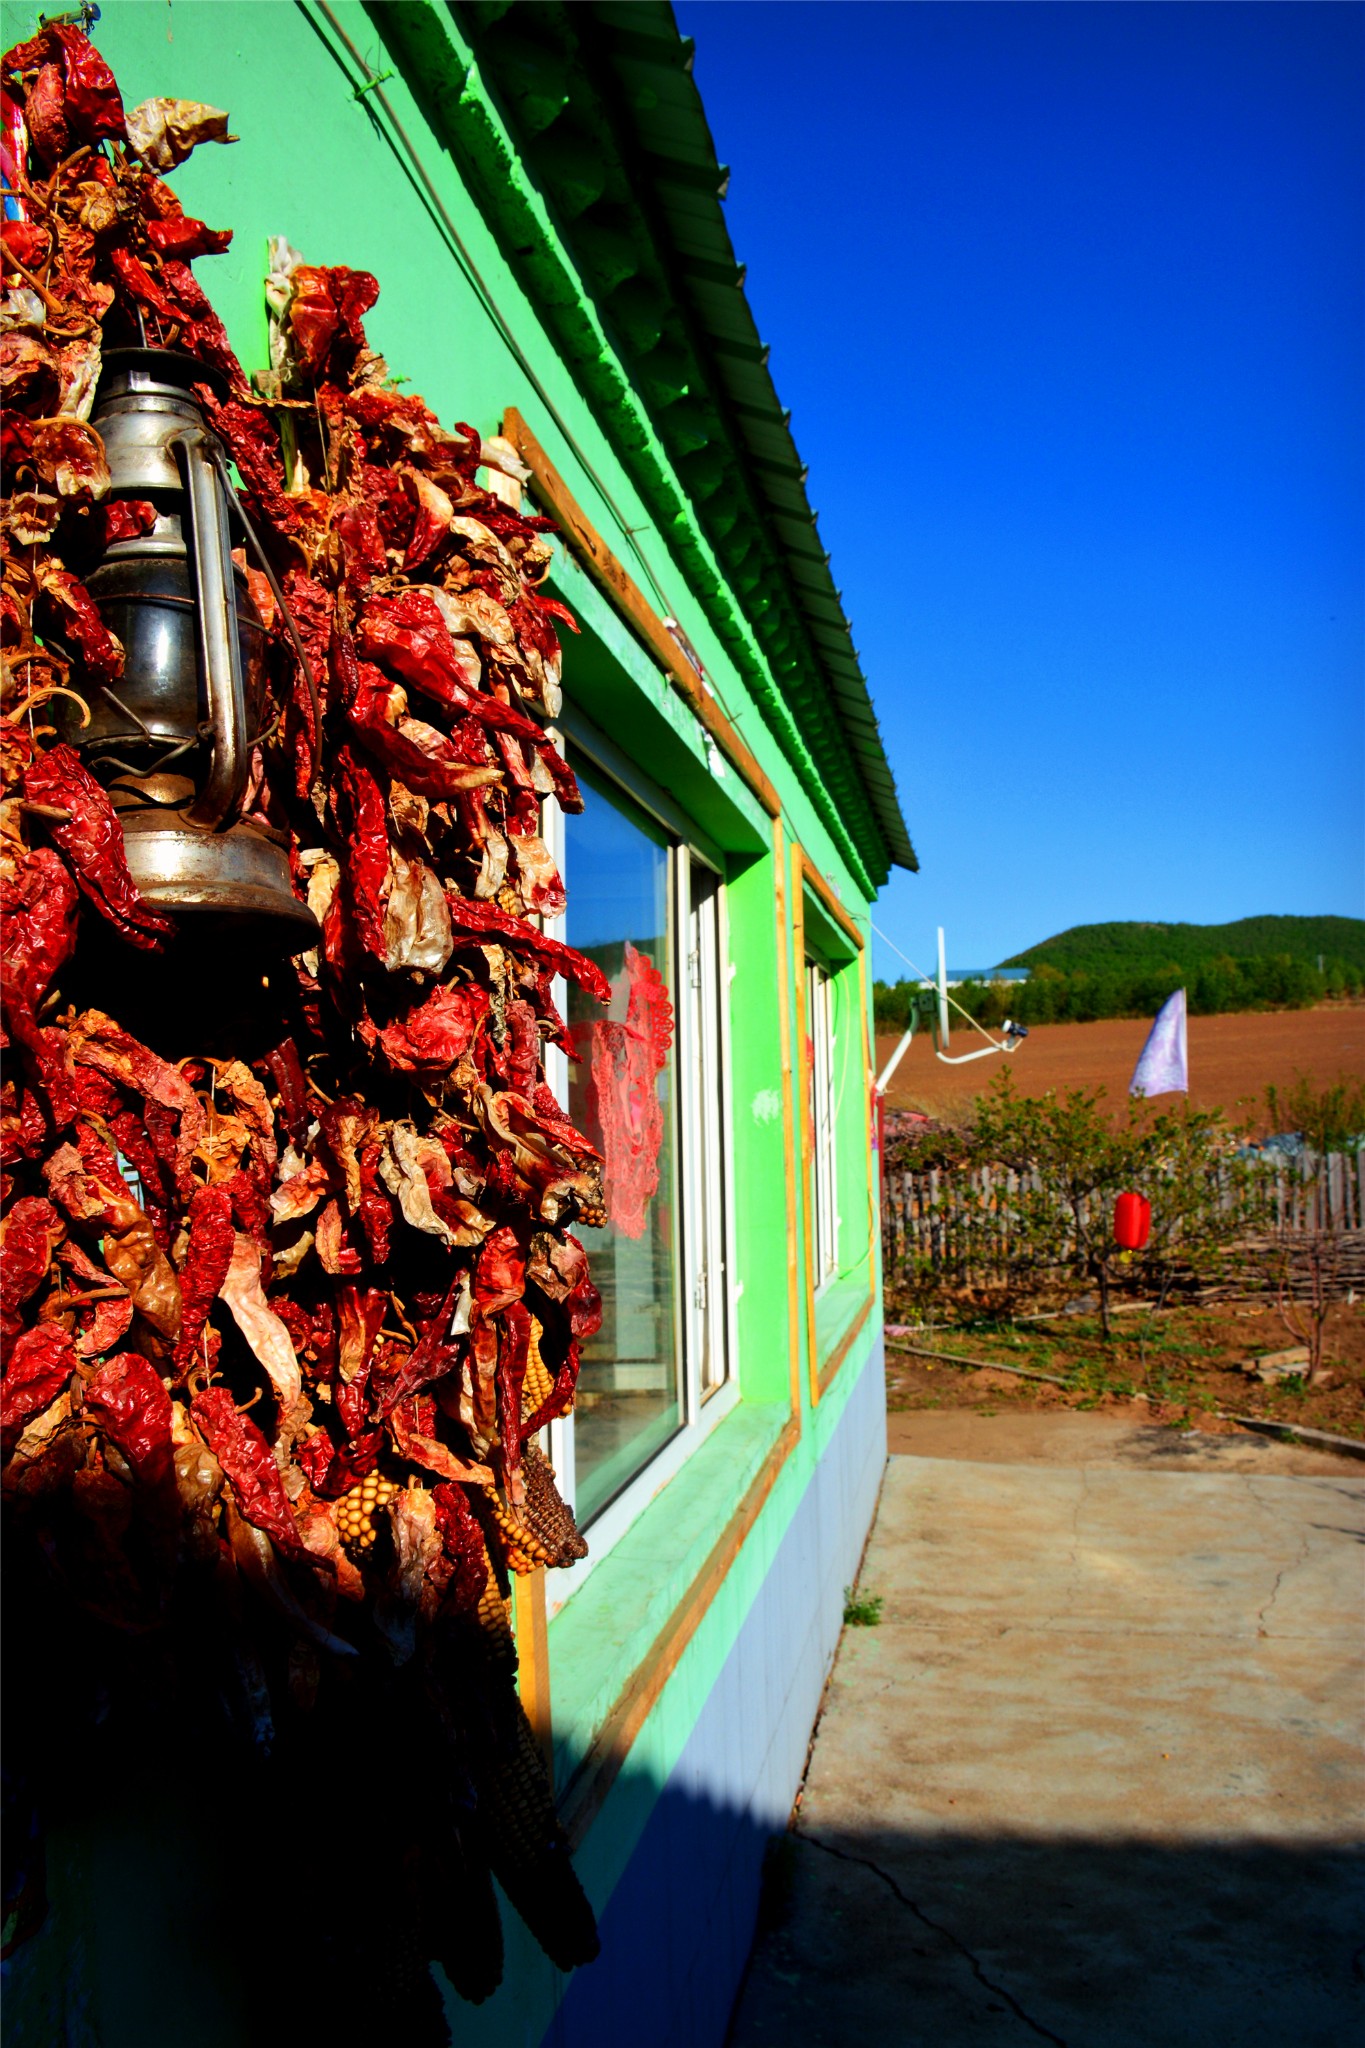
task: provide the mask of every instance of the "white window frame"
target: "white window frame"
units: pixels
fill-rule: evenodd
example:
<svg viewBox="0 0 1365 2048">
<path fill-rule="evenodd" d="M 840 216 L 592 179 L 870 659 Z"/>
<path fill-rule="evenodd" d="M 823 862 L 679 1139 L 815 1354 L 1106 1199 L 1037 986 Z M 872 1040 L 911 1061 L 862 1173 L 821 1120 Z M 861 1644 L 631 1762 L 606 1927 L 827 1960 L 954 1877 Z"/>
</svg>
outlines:
<svg viewBox="0 0 1365 2048">
<path fill-rule="evenodd" d="M 736 1308 L 742 1287 L 735 1274 L 729 986 L 732 979 L 725 880 L 719 862 L 698 846 L 685 818 L 605 737 L 575 718 L 571 727 L 573 749 L 663 830 L 669 841 L 675 959 L 671 976 L 678 1084 L 674 1110 L 680 1229 L 675 1253 L 679 1372 L 679 1428 L 642 1469 L 586 1526 L 590 1555 L 569 1569 L 547 1572 L 547 1613 L 552 1617 L 738 1401 Z M 576 1504 L 573 1414 L 550 1424 L 545 1445 L 561 1493 L 571 1508 Z M 572 900 L 573 876 L 565 867 L 565 823 L 556 803 L 543 806 L 543 833 Z M 546 1081 L 562 1106 L 568 1102 L 568 1058 L 551 1046 L 545 1054 Z M 547 934 L 565 941 L 568 919 L 544 920 Z M 566 1007 L 565 983 L 557 977 L 552 992 L 562 1015 Z M 719 1362 L 704 1386 L 702 1357 Z M 705 1096 L 712 1082 L 719 1083 L 714 1111 Z M 705 880 L 694 890 L 694 873 Z"/>
</svg>

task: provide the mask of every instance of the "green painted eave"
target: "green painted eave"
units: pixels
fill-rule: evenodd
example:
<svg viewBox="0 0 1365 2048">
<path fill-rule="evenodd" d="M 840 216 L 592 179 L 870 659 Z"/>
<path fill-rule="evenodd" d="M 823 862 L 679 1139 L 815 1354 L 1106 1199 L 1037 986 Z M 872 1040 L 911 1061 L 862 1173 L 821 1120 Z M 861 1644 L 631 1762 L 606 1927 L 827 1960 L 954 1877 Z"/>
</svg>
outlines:
<svg viewBox="0 0 1365 2048">
<path fill-rule="evenodd" d="M 559 4 L 559 0 L 493 0 L 443 7 L 394 0 L 371 11 L 478 199 L 507 259 L 543 317 L 718 637 L 832 835 L 875 886 L 893 865 L 917 866 L 850 631 L 804 489 L 804 470 L 767 368 L 719 201 L 724 182 L 690 70 L 690 51 L 667 4 Z M 545 214 L 526 206 L 498 141 L 478 119 L 480 94 L 492 96 L 521 173 L 532 178 Z M 637 430 L 642 411 L 653 433 Z M 455 61 L 462 45 L 473 65 Z"/>
</svg>

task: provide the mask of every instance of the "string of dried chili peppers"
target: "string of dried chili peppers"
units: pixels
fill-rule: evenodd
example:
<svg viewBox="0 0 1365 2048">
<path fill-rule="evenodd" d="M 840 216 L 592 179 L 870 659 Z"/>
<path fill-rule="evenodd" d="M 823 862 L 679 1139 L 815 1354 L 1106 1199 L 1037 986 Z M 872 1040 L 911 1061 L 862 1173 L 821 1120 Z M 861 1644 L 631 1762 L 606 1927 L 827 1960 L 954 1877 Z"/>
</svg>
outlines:
<svg viewBox="0 0 1365 2048">
<path fill-rule="evenodd" d="M 289 1801 L 321 1861 L 365 1841 L 393 1877 L 371 1900 L 367 1994 L 321 1911 L 308 1923 L 349 1983 L 338 2009 L 436 2014 L 424 1963 L 436 1957 L 465 1996 L 487 1996 L 502 1970 L 491 1869 L 556 1963 L 567 1969 L 597 1952 L 592 1915 L 570 1867 L 544 1768 L 518 1703 L 505 1604 L 509 1571 L 569 1562 L 585 1550 L 533 1436 L 572 1404 L 580 1343 L 600 1317 L 574 1220 L 601 1212 L 600 1161 L 543 1085 L 544 1046 L 569 1044 L 550 989 L 561 972 L 605 999 L 600 970 L 529 922 L 562 911 L 565 892 L 541 833 L 541 805 L 580 801 L 545 721 L 558 709 L 562 608 L 544 595 L 550 529 L 478 482 L 481 469 L 516 477 L 516 456 L 398 390 L 364 336 L 376 280 L 280 254 L 271 278 L 277 361 L 254 392 L 189 264 L 231 240 L 186 215 L 162 178 L 200 142 L 230 140 L 220 110 L 162 99 L 125 114 L 114 77 L 80 29 L 54 22 L 3 57 L 6 205 L 0 379 L 5 404 L 0 826 L 6 1072 L 0 1097 L 4 1492 L 23 1555 L 40 1561 L 38 1611 L 64 1600 L 107 1641 L 161 1642 L 181 1677 L 208 1636 L 227 1721 L 296 1770 Z M 230 453 L 315 671 L 322 725 L 267 579 L 247 572 L 267 633 L 276 720 L 253 765 L 250 815 L 287 839 L 296 891 L 319 917 L 321 941 L 216 1024 L 175 977 L 186 940 L 134 890 L 111 798 L 50 722 L 52 695 L 116 687 L 125 657 L 81 580 L 109 542 L 149 530 L 155 506 L 113 498 L 100 438 L 89 423 L 105 343 L 142 340 L 197 355 L 232 391 L 203 408 Z M 21 1939 L 41 1922 L 41 1882 L 30 1862 L 7 1903 Z"/>
</svg>

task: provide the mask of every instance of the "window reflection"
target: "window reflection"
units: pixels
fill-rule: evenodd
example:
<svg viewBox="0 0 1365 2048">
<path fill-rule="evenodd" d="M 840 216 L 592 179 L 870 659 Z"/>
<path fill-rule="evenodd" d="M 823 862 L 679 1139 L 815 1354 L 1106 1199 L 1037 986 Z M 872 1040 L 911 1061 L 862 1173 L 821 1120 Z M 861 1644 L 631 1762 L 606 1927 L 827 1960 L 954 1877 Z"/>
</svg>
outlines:
<svg viewBox="0 0 1365 2048">
<path fill-rule="evenodd" d="M 603 1154 L 606 1223 L 581 1232 L 603 1305 L 602 1329 L 584 1345 L 574 1422 L 576 1507 L 580 1523 L 592 1519 L 681 1427 L 675 1273 L 676 1241 L 675 1072 L 671 855 L 667 838 L 625 798 L 576 764 L 585 810 L 566 819 L 567 939 L 598 964 L 612 986 L 612 1001 L 606 1009 L 570 985 L 567 1018 L 578 1059 L 570 1064 L 569 1115 Z"/>
</svg>

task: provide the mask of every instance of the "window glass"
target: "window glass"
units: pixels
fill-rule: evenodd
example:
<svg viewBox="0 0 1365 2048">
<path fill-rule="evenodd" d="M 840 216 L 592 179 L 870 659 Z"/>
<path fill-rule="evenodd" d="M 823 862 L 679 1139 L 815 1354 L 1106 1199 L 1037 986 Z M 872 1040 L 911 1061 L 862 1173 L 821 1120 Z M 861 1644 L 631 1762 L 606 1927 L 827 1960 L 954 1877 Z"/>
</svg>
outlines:
<svg viewBox="0 0 1365 2048">
<path fill-rule="evenodd" d="M 601 1331 L 584 1343 L 573 1427 L 576 1513 L 586 1524 L 629 1482 L 681 1426 L 678 1318 L 675 1278 L 677 1251 L 676 1092 L 674 1010 L 673 858 L 667 837 L 623 795 L 574 761 L 584 799 L 584 811 L 565 820 L 568 943 L 598 963 L 613 988 L 608 1010 L 569 984 L 566 1017 L 578 1060 L 569 1063 L 569 1114 L 604 1156 L 605 1222 L 581 1233 L 604 1309 Z"/>
</svg>

